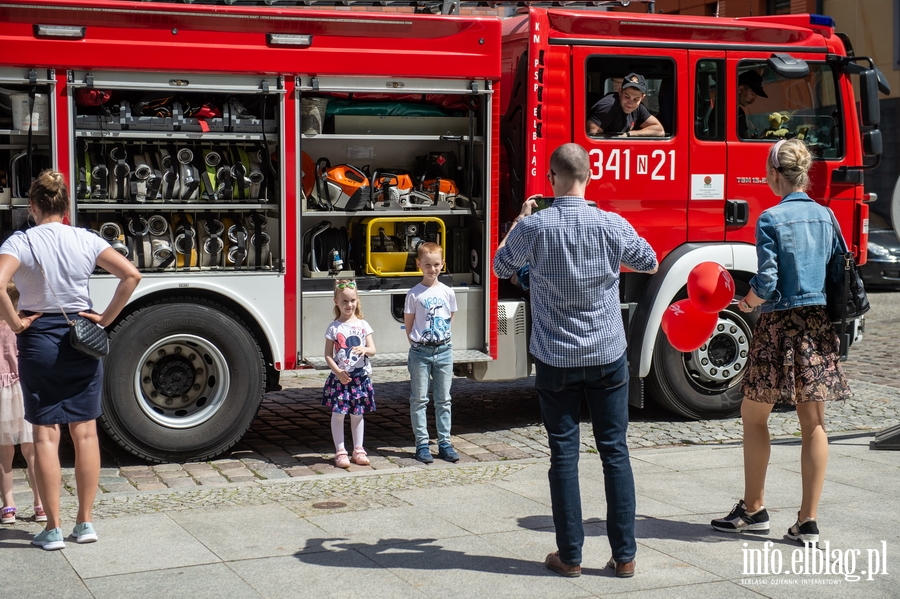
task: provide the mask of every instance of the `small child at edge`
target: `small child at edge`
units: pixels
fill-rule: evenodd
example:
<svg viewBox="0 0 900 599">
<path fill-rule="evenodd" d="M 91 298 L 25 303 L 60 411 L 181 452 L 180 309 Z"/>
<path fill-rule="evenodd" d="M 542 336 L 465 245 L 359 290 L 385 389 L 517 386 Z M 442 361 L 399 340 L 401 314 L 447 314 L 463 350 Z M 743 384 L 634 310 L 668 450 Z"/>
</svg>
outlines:
<svg viewBox="0 0 900 599">
<path fill-rule="evenodd" d="M 22 454 L 25 459 L 34 500 L 34 517 L 36 522 L 46 522 L 48 518 L 41 504 L 34 468 L 34 449 L 32 425 L 24 420 L 24 405 L 22 391 L 19 383 L 17 342 L 16 337 L 6 322 L 0 319 L 0 494 L 4 506 L 0 510 L 0 524 L 15 524 L 17 511 L 13 490 L 14 485 L 12 468 L 15 452 L 15 445 L 20 445 Z M 6 289 L 14 308 L 18 306 L 19 292 L 11 281 Z"/>
<path fill-rule="evenodd" d="M 428 242 L 418 246 L 416 264 L 423 274 L 421 282 L 411 289 L 406 296 L 404 312 L 405 329 L 410 345 L 408 364 L 411 382 L 410 399 L 411 422 L 415 438 L 415 459 L 426 464 L 433 463 L 434 459 L 430 451 L 426 411 L 428 400 L 429 379 L 432 385 L 438 445 L 438 458 L 455 463 L 460 458 L 450 442 L 451 419 L 451 400 L 450 391 L 453 373 L 453 363 L 451 337 L 451 325 L 453 314 L 458 310 L 454 290 L 437 279 L 444 266 L 443 249 L 438 243 Z"/>
</svg>

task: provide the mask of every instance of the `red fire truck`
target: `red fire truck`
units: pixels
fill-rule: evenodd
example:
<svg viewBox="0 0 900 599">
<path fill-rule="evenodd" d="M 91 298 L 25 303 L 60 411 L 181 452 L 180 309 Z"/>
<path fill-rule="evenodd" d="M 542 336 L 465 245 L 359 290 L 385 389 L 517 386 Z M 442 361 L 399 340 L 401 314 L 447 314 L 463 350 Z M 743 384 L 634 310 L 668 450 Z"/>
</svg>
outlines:
<svg viewBox="0 0 900 599">
<path fill-rule="evenodd" d="M 150 461 L 205 459 L 229 449 L 248 428 L 266 391 L 277 389 L 280 370 L 324 366 L 322 335 L 332 316 L 334 278 L 356 277 L 379 350 L 377 365 L 404 364 L 407 347 L 402 311 L 405 292 L 417 282 L 414 249 L 425 240 L 443 244 L 448 264 L 442 279 L 455 289 L 459 305 L 453 335 L 456 372 L 484 382 L 529 376 L 527 305 L 521 290 L 491 276 L 489 264 L 499 238 L 524 196 L 549 192 L 544 175 L 551 150 L 572 140 L 588 148 L 593 164 L 590 199 L 627 217 L 655 246 L 662 264 L 654 277 L 627 273 L 622 280 L 622 314 L 628 323 L 634 404 L 641 404 L 645 377 L 662 405 L 692 417 L 732 414 L 754 320 L 726 309 L 712 339 L 696 353 L 678 354 L 658 332 L 662 310 L 683 295 L 687 274 L 696 263 L 712 259 L 727 266 L 744 289 L 755 268 L 753 225 L 756 215 L 773 202 L 761 170 L 765 153 L 776 136 L 803 136 L 818 157 L 812 194 L 834 208 L 850 245 L 865 259 L 867 211 L 862 185 L 866 157 L 880 154 L 876 73 L 868 59 L 858 58 L 828 20 L 810 15 L 727 20 L 531 7 L 513 18 L 341 11 L 301 7 L 188 4 L 102 0 L 33 0 L 0 5 L 0 224 L 5 236 L 27 224 L 27 187 L 41 168 L 58 168 L 71 182 L 71 224 L 92 229 L 139 266 L 144 279 L 119 321 L 111 326 L 101 424 L 121 446 Z M 647 106 L 666 128 L 663 138 L 617 139 L 590 136 L 584 124 L 591 105 L 632 70 L 648 78 Z M 737 137 L 737 77 L 748 69 L 759 73 L 768 97 L 746 109 L 753 136 Z M 94 302 L 104 307 L 116 282 L 100 271 L 91 282 Z M 769 135 L 768 118 L 776 112 L 785 118 Z M 860 75 L 859 109 L 850 74 Z"/>
</svg>

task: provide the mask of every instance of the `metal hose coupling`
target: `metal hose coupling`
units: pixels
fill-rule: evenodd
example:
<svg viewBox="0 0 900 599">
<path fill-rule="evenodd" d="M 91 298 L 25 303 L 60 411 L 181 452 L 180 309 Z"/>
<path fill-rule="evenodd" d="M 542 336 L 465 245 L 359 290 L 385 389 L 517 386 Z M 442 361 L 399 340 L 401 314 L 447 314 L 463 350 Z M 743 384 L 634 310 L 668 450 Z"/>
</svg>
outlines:
<svg viewBox="0 0 900 599">
<path fill-rule="evenodd" d="M 250 244 L 256 247 L 264 247 L 268 245 L 270 241 L 270 238 L 268 234 L 264 232 L 260 232 L 262 233 L 252 235 L 250 239 Z"/>
<path fill-rule="evenodd" d="M 91 199 L 106 199 L 108 195 L 106 187 L 108 176 L 108 170 L 106 166 L 101 164 L 92 169 L 92 182 Z"/>
<path fill-rule="evenodd" d="M 224 244 L 223 240 L 219 237 L 209 237 L 204 241 L 203 248 L 206 253 L 212 256 L 217 255 L 222 252 L 224 248 Z"/>
<path fill-rule="evenodd" d="M 129 251 L 126 245 L 119 239 L 115 239 L 110 241 L 112 248 L 127 258 L 129 255 Z"/>
<path fill-rule="evenodd" d="M 228 252 L 228 259 L 231 263 L 236 264 L 241 264 L 246 258 L 247 253 L 245 248 L 241 248 L 237 246 L 230 246 Z"/>
<path fill-rule="evenodd" d="M 153 260 L 158 264 L 160 264 L 170 258 L 172 254 L 172 249 L 168 242 L 164 240 L 152 240 L 151 243 Z"/>
<path fill-rule="evenodd" d="M 204 159 L 207 166 L 212 167 L 217 167 L 221 162 L 221 157 L 219 153 L 214 151 L 210 151 L 205 154 Z"/>
<path fill-rule="evenodd" d="M 104 239 L 110 242 L 118 239 L 123 236 L 123 229 L 117 222 L 106 222 L 101 224 L 100 229 L 100 236 Z"/>
<path fill-rule="evenodd" d="M 241 225 L 234 224 L 230 226 L 228 230 L 228 237 L 231 242 L 236 243 L 238 242 L 237 235 L 238 232 L 243 232 L 246 239 L 247 232 L 245 228 Z"/>
<path fill-rule="evenodd" d="M 178 162 L 185 165 L 189 165 L 193 160 L 193 153 L 190 149 L 186 148 L 181 148 L 177 154 L 177 158 Z"/>
<path fill-rule="evenodd" d="M 146 164 L 143 163 L 136 165 L 134 173 L 135 177 L 141 180 L 146 180 L 150 178 L 153 173 L 152 169 Z"/>
<path fill-rule="evenodd" d="M 184 233 L 182 233 L 176 236 L 174 242 L 174 247 L 175 251 L 179 254 L 186 254 L 188 250 L 187 249 L 187 239 L 193 239 L 193 231 L 191 230 Z M 191 246 L 193 249 L 193 242 L 191 242 Z"/>
<path fill-rule="evenodd" d="M 110 151 L 109 155 L 112 161 L 123 161 L 127 159 L 127 152 L 123 146 L 114 146 Z"/>
<path fill-rule="evenodd" d="M 128 231 L 134 236 L 145 236 L 149 231 L 149 225 L 148 220 L 140 216 L 138 219 L 129 218 L 128 223 Z"/>
<path fill-rule="evenodd" d="M 221 236 L 225 231 L 224 224 L 220 220 L 216 219 L 207 219 L 203 221 L 204 230 L 208 236 Z"/>
<path fill-rule="evenodd" d="M 147 221 L 150 234 L 157 236 L 164 235 L 168 229 L 168 223 L 164 217 L 160 215 L 151 215 Z"/>
</svg>

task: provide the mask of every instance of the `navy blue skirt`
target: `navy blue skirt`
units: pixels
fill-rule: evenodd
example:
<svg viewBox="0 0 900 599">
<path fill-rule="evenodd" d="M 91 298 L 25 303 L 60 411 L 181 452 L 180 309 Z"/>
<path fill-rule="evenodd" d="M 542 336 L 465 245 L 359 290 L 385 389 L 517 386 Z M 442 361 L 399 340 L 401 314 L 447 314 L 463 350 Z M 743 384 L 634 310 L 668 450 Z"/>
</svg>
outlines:
<svg viewBox="0 0 900 599">
<path fill-rule="evenodd" d="M 34 321 L 29 328 L 17 336 L 19 376 L 23 393 L 26 421 L 40 425 L 65 424 L 93 420 L 100 416 L 103 369 L 102 361 L 91 358 L 74 349 L 69 342 L 69 327 L 63 314 L 45 314 Z"/>
</svg>

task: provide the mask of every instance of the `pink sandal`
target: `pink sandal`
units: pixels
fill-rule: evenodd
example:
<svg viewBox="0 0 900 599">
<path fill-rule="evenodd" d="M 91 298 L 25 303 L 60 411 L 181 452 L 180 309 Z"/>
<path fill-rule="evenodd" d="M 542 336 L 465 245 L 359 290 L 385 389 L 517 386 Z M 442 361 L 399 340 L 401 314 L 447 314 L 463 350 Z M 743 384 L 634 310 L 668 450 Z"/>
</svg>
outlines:
<svg viewBox="0 0 900 599">
<path fill-rule="evenodd" d="M 349 468 L 351 464 L 348 458 L 348 452 L 342 449 L 336 452 L 334 460 L 334 463 L 337 468 Z"/>
<path fill-rule="evenodd" d="M 0 524 L 14 524 L 16 521 L 16 517 L 17 507 L 3 507 L 0 511 Z"/>
<path fill-rule="evenodd" d="M 364 448 L 362 446 L 354 448 L 352 456 L 352 462 L 358 465 L 366 466 L 370 465 L 370 461 Z"/>
<path fill-rule="evenodd" d="M 35 522 L 47 522 L 48 518 L 42 506 L 38 505 L 39 506 L 34 506 Z"/>
</svg>

